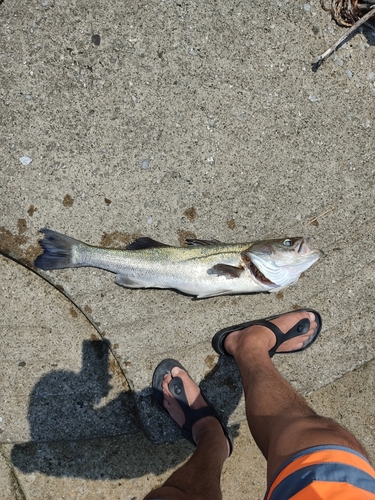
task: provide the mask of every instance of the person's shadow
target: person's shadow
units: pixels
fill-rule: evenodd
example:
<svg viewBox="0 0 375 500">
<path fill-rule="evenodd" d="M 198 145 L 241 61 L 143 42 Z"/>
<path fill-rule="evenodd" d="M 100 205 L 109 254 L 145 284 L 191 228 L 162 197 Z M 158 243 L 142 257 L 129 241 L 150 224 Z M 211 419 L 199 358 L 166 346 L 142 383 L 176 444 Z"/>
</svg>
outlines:
<svg viewBox="0 0 375 500">
<path fill-rule="evenodd" d="M 169 418 L 156 408 L 150 386 L 135 394 L 130 391 L 122 391 L 112 400 L 105 402 L 111 388 L 108 370 L 109 349 L 110 345 L 106 340 L 85 341 L 83 343 L 82 370 L 78 373 L 63 370 L 52 371 L 39 380 L 30 395 L 28 415 L 31 438 L 30 442 L 13 446 L 11 457 L 13 464 L 24 473 L 39 472 L 49 475 L 79 477 L 94 479 L 117 479 L 138 477 L 149 473 L 160 474 L 184 461 L 193 448 L 184 440 Z M 199 384 L 226 422 L 241 398 L 242 388 L 239 375 L 234 362 L 221 358 L 218 363 Z M 147 424 L 139 419 L 138 410 L 147 416 Z M 172 454 L 170 441 L 176 441 Z M 163 444 L 153 444 L 150 439 Z"/>
<path fill-rule="evenodd" d="M 111 435 L 127 434 L 132 428 L 137 427 L 133 398 L 129 391 L 123 391 L 113 400 L 104 406 L 100 405 L 101 400 L 107 396 L 111 388 L 110 381 L 111 376 L 108 372 L 109 345 L 107 341 L 98 340 L 90 341 L 86 339 L 83 343 L 82 358 L 82 369 L 78 374 L 71 371 L 53 371 L 42 377 L 35 386 L 30 396 L 28 416 L 32 441 L 52 441 L 85 439 Z"/>
</svg>

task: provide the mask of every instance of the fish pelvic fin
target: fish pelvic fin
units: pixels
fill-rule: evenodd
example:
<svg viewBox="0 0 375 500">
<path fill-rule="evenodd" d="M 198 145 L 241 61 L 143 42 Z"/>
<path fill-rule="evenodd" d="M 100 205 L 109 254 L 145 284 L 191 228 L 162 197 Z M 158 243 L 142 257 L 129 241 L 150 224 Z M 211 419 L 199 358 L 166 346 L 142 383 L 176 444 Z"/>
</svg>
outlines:
<svg viewBox="0 0 375 500">
<path fill-rule="evenodd" d="M 207 270 L 208 275 L 209 274 L 215 274 L 218 276 L 224 276 L 228 279 L 239 278 L 244 271 L 244 269 L 242 268 L 229 265 L 225 264 L 216 264 L 211 268 Z"/>
<path fill-rule="evenodd" d="M 143 281 L 138 278 L 134 277 L 130 277 L 126 275 L 117 273 L 115 279 L 115 283 L 120 286 L 128 288 L 149 288 L 155 286 L 149 281 Z"/>
<path fill-rule="evenodd" d="M 50 270 L 74 267 L 79 267 L 79 264 L 74 262 L 73 247 L 78 245 L 82 246 L 85 244 L 78 240 L 52 230 L 45 228 L 40 231 L 45 237 L 39 241 L 39 245 L 43 248 L 44 252 L 35 259 L 34 264 L 37 268 L 44 270 Z"/>
</svg>

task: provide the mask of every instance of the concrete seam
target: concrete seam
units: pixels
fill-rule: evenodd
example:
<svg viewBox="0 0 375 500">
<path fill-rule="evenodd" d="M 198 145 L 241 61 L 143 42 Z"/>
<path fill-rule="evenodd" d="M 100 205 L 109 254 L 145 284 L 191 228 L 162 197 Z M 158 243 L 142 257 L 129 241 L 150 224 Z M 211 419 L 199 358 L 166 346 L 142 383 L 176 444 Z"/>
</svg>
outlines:
<svg viewBox="0 0 375 500">
<path fill-rule="evenodd" d="M 24 262 L 20 261 L 16 258 L 1 251 L 0 248 L 0 255 L 2 255 L 6 258 L 8 258 L 13 261 L 19 265 L 32 272 L 44 280 L 52 286 L 61 294 L 69 300 L 83 315 L 96 331 L 103 341 L 107 340 L 103 335 L 103 334 L 96 324 L 93 322 L 91 320 L 83 309 L 75 303 L 73 299 L 63 290 L 59 288 L 47 277 L 36 271 L 33 267 L 29 266 Z M 124 378 L 130 389 L 136 413 L 137 422 L 145 434 L 146 435 L 138 409 L 136 403 L 133 386 L 132 385 L 127 378 L 115 354 L 112 349 L 110 342 L 109 344 L 109 349 L 115 360 L 121 373 Z"/>
<path fill-rule="evenodd" d="M 15 470 L 13 465 L 4 453 L 2 447 L 3 449 L 2 445 L 0 448 L 0 452 L 5 462 L 8 467 L 9 471 L 11 486 L 13 490 L 14 494 L 15 500 L 27 500 L 24 492 L 17 477 Z"/>
</svg>

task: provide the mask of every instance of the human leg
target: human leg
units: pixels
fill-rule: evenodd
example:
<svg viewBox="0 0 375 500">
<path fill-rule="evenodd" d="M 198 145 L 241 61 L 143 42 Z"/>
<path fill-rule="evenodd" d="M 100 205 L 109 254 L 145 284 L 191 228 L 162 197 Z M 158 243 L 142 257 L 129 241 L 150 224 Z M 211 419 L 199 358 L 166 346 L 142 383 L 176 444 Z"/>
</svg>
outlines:
<svg viewBox="0 0 375 500">
<path fill-rule="evenodd" d="M 220 479 L 223 463 L 230 453 L 231 446 L 218 419 L 213 416 L 206 416 L 196 421 L 191 428 L 192 438 L 196 445 L 196 449 L 190 459 L 170 476 L 162 486 L 152 491 L 146 496 L 144 500 L 158 499 L 169 500 L 217 500 L 221 499 Z M 180 402 L 174 397 L 173 390 L 174 379 L 183 385 L 189 408 L 196 410 L 207 408 L 207 403 L 201 394 L 199 388 L 182 368 L 175 366 L 164 378 L 162 384 L 164 408 L 180 427 L 184 426 L 186 418 L 186 413 L 183 408 L 184 404 Z"/>
<path fill-rule="evenodd" d="M 366 456 L 365 450 L 353 435 L 333 421 L 317 415 L 306 402 L 278 372 L 270 359 L 268 352 L 275 344 L 275 334 L 265 326 L 254 325 L 242 330 L 233 331 L 224 340 L 225 350 L 235 358 L 239 368 L 244 388 L 248 423 L 254 438 L 267 461 L 268 482 L 284 462 L 301 450 L 315 446 L 327 444 L 346 446 Z M 293 312 L 271 320 L 285 334 L 300 320 L 306 318 L 310 320 L 310 328 L 304 334 L 289 340 L 279 346 L 277 352 L 287 352 L 299 349 L 308 341 L 316 329 L 315 315 L 311 312 Z"/>
</svg>

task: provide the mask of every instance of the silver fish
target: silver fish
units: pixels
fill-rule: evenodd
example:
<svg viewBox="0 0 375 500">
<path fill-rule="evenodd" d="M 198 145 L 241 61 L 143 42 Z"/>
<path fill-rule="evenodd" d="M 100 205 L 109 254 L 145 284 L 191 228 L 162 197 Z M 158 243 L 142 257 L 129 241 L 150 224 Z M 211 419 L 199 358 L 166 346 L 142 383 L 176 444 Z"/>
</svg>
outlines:
<svg viewBox="0 0 375 500">
<path fill-rule="evenodd" d="M 115 283 L 128 288 L 172 288 L 187 294 L 203 298 L 221 295 L 261 292 L 276 292 L 296 283 L 302 272 L 306 270 L 324 254 L 321 250 L 310 250 L 307 237 L 301 237 L 278 239 L 236 244 L 227 244 L 214 240 L 188 239 L 186 247 L 176 247 L 167 245 L 146 237 L 139 238 L 122 250 L 95 247 L 46 228 L 41 230 L 44 236 L 40 243 L 45 252 L 35 260 L 35 266 L 44 270 L 78 267 L 97 267 L 116 274 Z"/>
</svg>

